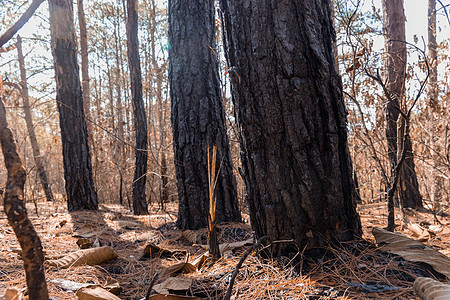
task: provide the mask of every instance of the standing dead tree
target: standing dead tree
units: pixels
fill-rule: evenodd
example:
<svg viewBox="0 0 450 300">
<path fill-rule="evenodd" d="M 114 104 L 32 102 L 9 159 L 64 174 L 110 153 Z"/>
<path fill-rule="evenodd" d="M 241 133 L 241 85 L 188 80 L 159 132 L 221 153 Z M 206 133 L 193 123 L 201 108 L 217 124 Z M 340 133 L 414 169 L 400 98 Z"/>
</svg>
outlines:
<svg viewBox="0 0 450 300">
<path fill-rule="evenodd" d="M 29 101 L 29 96 L 27 80 L 23 51 L 22 50 L 22 40 L 20 36 L 18 36 L 16 46 L 17 46 L 18 56 L 20 71 L 21 80 L 20 82 L 21 88 L 20 92 L 23 100 L 23 107 L 28 134 L 30 138 L 30 142 L 32 147 L 33 155 L 38 174 L 46 197 L 47 201 L 54 201 L 53 194 L 49 182 L 46 170 L 45 170 L 43 158 L 40 152 L 40 148 L 37 140 L 33 122 L 31 109 Z"/>
<path fill-rule="evenodd" d="M 131 90 L 132 94 L 134 115 L 134 121 L 136 133 L 135 162 L 135 169 L 133 183 L 133 211 L 135 215 L 141 215 L 148 214 L 145 191 L 147 167 L 148 153 L 147 123 L 142 92 L 142 85 L 138 38 L 138 23 L 137 0 L 127 0 L 127 20 L 126 24 L 127 36 L 127 49 L 130 73 Z"/>
<path fill-rule="evenodd" d="M 3 89 L 1 77 L 0 78 L 0 139 L 6 168 L 8 173 L 4 198 L 4 208 L 10 225 L 13 229 L 22 249 L 22 255 L 26 276 L 28 291 L 30 300 L 44 300 L 49 299 L 43 264 L 44 259 L 42 245 L 39 237 L 28 217 L 24 200 L 24 187 L 26 179 L 26 173 L 16 149 L 12 133 L 8 126 L 6 118 L 6 110 L 3 101 Z"/>
<path fill-rule="evenodd" d="M 406 146 L 409 138 L 410 117 L 412 109 L 414 108 L 422 93 L 425 88 L 429 75 L 429 65 L 425 54 L 422 50 L 415 46 L 403 41 L 404 43 L 413 47 L 424 57 L 424 61 L 427 69 L 426 78 L 421 82 L 419 90 L 413 102 L 407 110 L 405 104 L 404 111 L 401 107 L 397 106 L 396 109 L 401 118 L 402 118 L 397 126 L 398 131 L 401 131 L 397 143 L 398 146 L 397 151 L 397 155 L 398 159 L 395 165 L 392 169 L 391 177 L 389 178 L 388 185 L 387 194 L 386 194 L 388 206 L 388 223 L 387 230 L 394 232 L 395 225 L 394 197 L 396 193 L 402 166 L 406 158 L 408 150 Z M 391 92 L 381 78 L 381 77 L 378 71 L 376 75 L 370 74 L 366 69 L 366 74 L 381 86 L 384 94 L 390 103 L 397 102 L 396 95 Z M 403 210 L 402 202 L 400 209 Z"/>
</svg>

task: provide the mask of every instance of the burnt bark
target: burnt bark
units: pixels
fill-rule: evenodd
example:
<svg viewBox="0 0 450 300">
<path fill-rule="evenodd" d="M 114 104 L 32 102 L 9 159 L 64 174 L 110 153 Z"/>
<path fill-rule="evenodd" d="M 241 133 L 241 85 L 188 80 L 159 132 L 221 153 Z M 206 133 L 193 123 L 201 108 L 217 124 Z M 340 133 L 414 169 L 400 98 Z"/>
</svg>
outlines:
<svg viewBox="0 0 450 300">
<path fill-rule="evenodd" d="M 135 157 L 136 157 L 133 184 L 132 201 L 133 199 L 133 212 L 137 215 L 148 214 L 148 211 L 145 192 L 148 150 L 147 125 L 146 116 L 142 92 L 142 85 L 140 61 L 139 55 L 138 34 L 138 27 L 137 0 L 127 0 L 127 21 L 126 25 L 127 37 L 127 45 L 128 61 L 130 72 L 132 97 L 133 101 L 134 117 L 134 123 L 136 134 Z"/>
<path fill-rule="evenodd" d="M 83 106 L 82 92 L 80 84 L 79 69 L 77 62 L 77 48 L 73 20 L 73 2 L 68 0 L 49 0 L 51 40 L 56 82 L 56 98 L 59 114 L 63 152 L 64 174 L 66 192 L 69 212 L 83 209 L 98 210 L 98 202 L 92 175 L 91 157 L 89 152 L 88 137 Z"/>
<path fill-rule="evenodd" d="M 216 46 L 215 33 L 214 1 L 191 1 L 169 0 L 169 40 L 170 44 L 169 57 L 169 76 L 171 103 L 171 116 L 179 205 L 178 226 L 183 229 L 196 229 L 207 226 L 208 222 L 209 201 L 208 190 L 208 167 L 207 154 L 210 147 L 217 145 L 217 165 L 221 165 L 217 176 L 216 193 L 217 197 L 216 214 L 216 223 L 241 220 L 238 204 L 235 179 L 233 174 L 231 157 L 226 129 L 218 71 L 218 62 L 214 50 Z"/>
<path fill-rule="evenodd" d="M 293 250 L 350 240 L 361 235 L 361 225 L 356 209 L 357 196 L 352 178 L 352 166 L 347 143 L 346 112 L 342 95 L 342 84 L 337 72 L 333 54 L 332 39 L 333 32 L 330 12 L 329 1 L 321 0 L 293 1 L 220 0 L 225 34 L 226 55 L 232 81 L 232 93 L 241 147 L 241 161 L 252 225 L 258 238 L 267 235 L 272 240 L 294 240 L 296 247 L 285 243 L 275 245 L 276 254 Z"/>
<path fill-rule="evenodd" d="M 40 152 L 40 148 L 37 140 L 33 122 L 32 118 L 32 114 L 29 101 L 29 97 L 26 72 L 23 53 L 22 48 L 22 40 L 20 36 L 18 36 L 16 46 L 17 44 L 18 58 L 20 71 L 21 83 L 20 81 L 21 90 L 21 94 L 23 101 L 23 107 L 27 129 L 30 141 L 32 147 L 33 155 L 36 167 L 47 201 L 54 201 L 53 193 L 52 192 L 44 165 L 44 159 Z"/>
<path fill-rule="evenodd" d="M 0 85 L 0 140 L 6 168 L 8 173 L 4 198 L 4 209 L 10 225 L 13 229 L 22 249 L 22 257 L 24 265 L 29 296 L 29 300 L 44 300 L 49 299 L 43 264 L 44 260 L 42 244 L 38 235 L 28 217 L 24 200 L 24 187 L 26 179 L 26 172 L 18 155 L 12 134 L 8 126 L 6 118 L 6 112 L 3 101 L 3 97 Z"/>
<path fill-rule="evenodd" d="M 419 190 L 412 149 L 412 144 L 409 133 L 399 137 L 397 132 L 403 132 L 406 127 L 402 124 L 398 122 L 400 110 L 406 111 L 405 96 L 406 65 L 407 57 L 405 38 L 405 18 L 403 6 L 403 0 L 383 0 L 383 18 L 385 41 L 385 52 L 384 59 L 386 88 L 392 96 L 388 100 L 386 108 L 386 136 L 388 148 L 388 156 L 391 168 L 391 177 L 398 160 L 397 152 L 400 138 L 405 145 L 406 156 L 400 171 L 398 195 L 402 207 L 407 208 L 422 208 L 422 199 Z M 402 127 L 399 131 L 398 127 Z"/>
</svg>

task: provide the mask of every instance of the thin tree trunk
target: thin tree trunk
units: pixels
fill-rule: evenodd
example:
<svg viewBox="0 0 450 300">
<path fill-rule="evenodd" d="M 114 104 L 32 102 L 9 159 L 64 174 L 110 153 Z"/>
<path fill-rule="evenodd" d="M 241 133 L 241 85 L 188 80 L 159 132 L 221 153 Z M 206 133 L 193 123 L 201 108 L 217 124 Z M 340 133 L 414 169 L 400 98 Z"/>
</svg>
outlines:
<svg viewBox="0 0 450 300">
<path fill-rule="evenodd" d="M 112 69 L 109 62 L 109 58 L 107 48 L 108 50 L 106 37 L 104 37 L 103 40 L 104 56 L 106 64 L 107 71 L 106 72 L 108 79 L 108 88 L 110 105 L 109 106 L 111 127 L 112 131 L 115 131 L 116 125 L 115 119 L 114 100 L 113 88 L 115 83 L 112 76 Z"/>
<path fill-rule="evenodd" d="M 54 201 L 53 195 L 48 179 L 47 173 L 44 166 L 44 162 L 43 157 L 40 152 L 40 148 L 37 140 L 35 132 L 32 118 L 32 114 L 29 101 L 29 96 L 28 89 L 26 72 L 23 53 L 22 50 L 22 40 L 20 36 L 18 36 L 16 46 L 17 44 L 18 57 L 20 70 L 21 82 L 20 81 L 21 89 L 21 94 L 23 101 L 23 106 L 25 117 L 28 134 L 30 138 L 35 164 L 39 175 L 40 181 L 44 191 L 47 201 Z"/>
<path fill-rule="evenodd" d="M 403 127 L 399 132 L 403 132 L 406 128 L 403 123 L 398 123 L 399 115 L 399 110 L 406 108 L 405 98 L 406 63 L 407 57 L 405 39 L 405 18 L 403 6 L 403 0 L 383 0 L 383 18 L 385 41 L 385 54 L 384 59 L 386 83 L 386 88 L 393 96 L 388 101 L 386 112 L 386 136 L 388 147 L 388 153 L 391 169 L 391 177 L 397 162 L 397 145 L 399 141 L 403 142 L 403 139 L 397 135 L 398 130 L 397 126 Z M 416 209 L 422 207 L 422 199 L 420 195 L 413 157 L 412 146 L 409 133 L 407 133 L 405 142 L 406 156 L 400 172 L 398 193 L 401 206 L 405 208 L 412 208 Z"/>
<path fill-rule="evenodd" d="M 136 133 L 136 141 L 135 156 L 136 156 L 134 177 L 133 182 L 133 210 L 136 215 L 148 214 L 145 191 L 147 166 L 148 149 L 147 126 L 146 116 L 142 93 L 142 85 L 140 61 L 139 55 L 138 34 L 138 18 L 137 9 L 138 4 L 137 0 L 127 0 L 127 20 L 126 24 L 127 30 L 128 62 L 130 70 L 131 92 L 132 92 L 134 115 L 134 121 Z"/>
<path fill-rule="evenodd" d="M 235 113 L 241 148 L 242 173 L 246 188 L 251 224 L 258 238 L 268 235 L 271 240 L 293 240 L 293 244 L 285 243 L 275 244 L 275 255 L 309 247 L 319 246 L 350 240 L 361 235 L 361 224 L 356 209 L 357 196 L 352 178 L 352 166 L 347 141 L 346 113 L 342 92 L 342 85 L 335 66 L 332 43 L 332 28 L 329 1 L 317 0 L 294 1 L 221 0 L 222 22 L 224 26 L 226 55 L 229 71 L 232 81 L 232 90 Z"/>
<path fill-rule="evenodd" d="M 120 36 L 120 27 L 118 19 L 114 26 L 115 55 L 116 61 L 116 89 L 117 97 L 116 101 L 117 121 L 117 131 L 119 140 L 115 141 L 118 151 L 117 155 L 115 151 L 117 166 L 119 170 L 120 180 L 120 189 L 119 193 L 120 204 L 124 203 L 123 202 L 123 175 L 126 158 L 125 151 L 125 146 L 124 142 L 125 138 L 124 130 L 125 124 L 123 113 L 122 85 L 120 84 L 122 80 L 121 77 L 124 76 L 121 69 L 122 61 L 122 56 L 119 54 L 122 52 Z M 119 19 L 119 8 L 117 8 L 117 15 Z"/>
<path fill-rule="evenodd" d="M 77 48 L 73 20 L 73 2 L 69 0 L 49 0 L 51 40 L 56 82 L 56 98 L 60 121 L 61 134 L 63 149 L 64 175 L 68 206 L 69 212 L 83 209 L 98 210 L 98 202 L 92 175 L 91 157 L 89 149 L 87 131 L 83 106 L 82 92 L 80 84 L 79 69 L 77 62 Z"/>
<path fill-rule="evenodd" d="M 24 187 L 26 179 L 26 173 L 16 149 L 13 137 L 7 123 L 5 106 L 3 102 L 2 85 L 2 80 L 0 76 L 0 140 L 6 168 L 8 173 L 4 198 L 4 209 L 10 225 L 13 229 L 22 249 L 22 257 L 25 271 L 29 297 L 30 300 L 45 300 L 49 299 L 43 264 L 44 260 L 42 244 L 39 237 L 27 215 L 27 212 L 24 200 Z"/>
<path fill-rule="evenodd" d="M 82 90 L 82 94 L 84 110 L 86 116 L 90 121 L 90 100 L 89 77 L 88 54 L 88 43 L 86 23 L 83 0 L 77 0 L 78 6 L 78 17 L 80 32 L 80 52 L 81 56 Z M 88 125 L 88 133 L 92 135 L 90 128 L 89 122 Z"/>
<path fill-rule="evenodd" d="M 430 137 L 430 143 L 432 162 L 432 180 L 430 196 L 434 211 L 437 212 L 441 206 L 439 201 L 442 196 L 443 185 L 443 181 L 438 171 L 440 166 L 439 161 L 439 155 L 441 152 L 441 148 L 438 139 L 438 134 L 439 130 L 437 124 L 435 115 L 440 111 L 438 98 L 439 92 L 437 81 L 437 54 L 436 31 L 436 0 L 428 0 L 428 47 L 429 51 L 428 56 L 430 68 L 428 87 L 429 104 L 428 107 L 428 117 Z"/>
<path fill-rule="evenodd" d="M 236 183 L 233 173 L 231 157 L 225 122 L 225 116 L 220 88 L 218 63 L 215 51 L 216 45 L 215 30 L 214 1 L 199 1 L 169 0 L 169 40 L 170 44 L 169 55 L 169 71 L 170 93 L 172 104 L 171 116 L 175 157 L 175 164 L 179 201 L 178 226 L 183 229 L 195 229 L 206 227 L 208 223 L 209 200 L 208 189 L 208 168 L 207 153 L 213 145 L 217 146 L 217 163 L 220 167 L 220 171 L 217 175 L 216 193 L 217 197 L 216 216 L 216 223 L 241 220 L 237 198 Z"/>
</svg>

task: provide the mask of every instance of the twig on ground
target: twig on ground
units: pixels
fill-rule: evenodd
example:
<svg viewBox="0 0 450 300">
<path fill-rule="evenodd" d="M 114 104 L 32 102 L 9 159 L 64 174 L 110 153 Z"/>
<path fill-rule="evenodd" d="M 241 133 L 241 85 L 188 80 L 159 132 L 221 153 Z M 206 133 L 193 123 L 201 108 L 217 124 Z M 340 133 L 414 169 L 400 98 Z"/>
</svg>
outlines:
<svg viewBox="0 0 450 300">
<path fill-rule="evenodd" d="M 145 300 L 147 300 L 151 297 L 150 296 L 152 289 L 156 282 L 159 276 L 159 273 L 154 273 L 156 274 L 152 275 L 152 278 L 149 285 L 145 298 Z"/>
<path fill-rule="evenodd" d="M 248 249 L 246 251 L 238 263 L 232 275 L 227 291 L 226 295 L 224 299 L 225 300 L 230 300 L 233 287 L 235 279 L 236 279 L 238 272 L 240 268 L 249 254 L 255 249 L 256 249 L 261 245 L 264 240 L 268 239 L 268 236 L 263 236 L 253 245 Z"/>
</svg>

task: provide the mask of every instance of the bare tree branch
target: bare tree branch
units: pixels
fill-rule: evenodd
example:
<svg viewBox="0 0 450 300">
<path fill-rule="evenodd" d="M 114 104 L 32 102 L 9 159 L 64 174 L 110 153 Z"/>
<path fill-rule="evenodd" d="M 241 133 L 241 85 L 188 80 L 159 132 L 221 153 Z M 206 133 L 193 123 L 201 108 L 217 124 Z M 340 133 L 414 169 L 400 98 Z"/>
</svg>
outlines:
<svg viewBox="0 0 450 300">
<path fill-rule="evenodd" d="M 447 8 L 450 4 L 444 5 L 441 0 L 437 0 L 441 6 L 441 10 L 442 9 L 444 10 L 444 14 L 446 15 L 447 20 L 450 26 L 450 20 L 447 10 Z M 437 9 L 436 11 L 438 11 Z"/>
<path fill-rule="evenodd" d="M 1 47 L 7 42 L 24 26 L 40 5 L 44 0 L 33 0 L 33 1 L 30 6 L 14 25 L 10 27 L 7 31 L 0 36 L 0 47 Z"/>
</svg>

